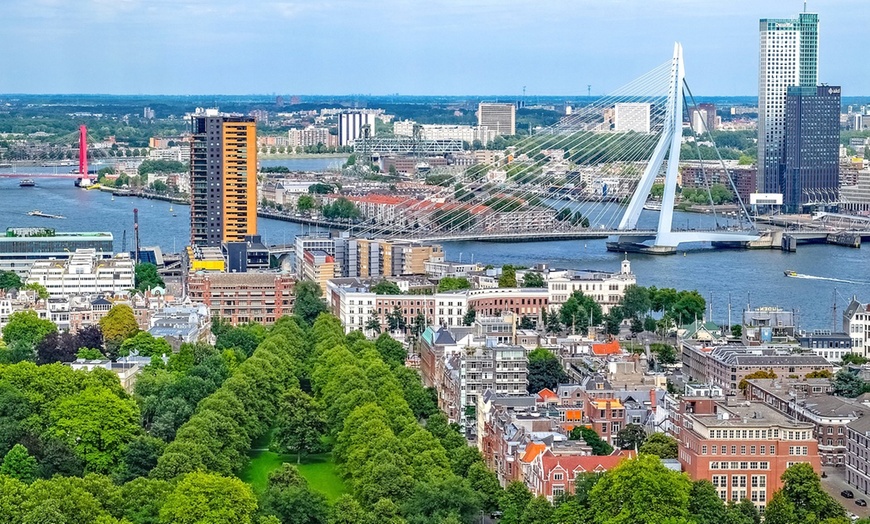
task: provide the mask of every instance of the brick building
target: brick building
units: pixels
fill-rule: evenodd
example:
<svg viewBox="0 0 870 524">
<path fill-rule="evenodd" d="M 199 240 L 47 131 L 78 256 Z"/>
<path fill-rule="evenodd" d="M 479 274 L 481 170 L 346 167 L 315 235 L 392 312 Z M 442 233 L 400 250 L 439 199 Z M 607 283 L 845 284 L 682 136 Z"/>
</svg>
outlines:
<svg viewBox="0 0 870 524">
<path fill-rule="evenodd" d="M 814 436 L 814 427 L 812 423 L 792 420 L 761 402 L 739 401 L 732 399 L 727 402 L 722 398 L 685 396 L 681 399 L 677 408 L 671 415 L 671 431 L 679 443 L 678 461 L 693 480 L 705 479 L 711 481 L 721 499 L 736 502 L 747 498 L 762 512 L 774 493 L 782 487 L 781 476 L 788 467 L 797 463 L 809 463 L 817 473 L 821 469 L 818 444 Z"/>
<path fill-rule="evenodd" d="M 295 280 L 291 275 L 274 273 L 198 273 L 190 275 L 188 279 L 188 296 L 192 301 L 204 303 L 208 308 L 212 317 L 218 316 L 224 321 L 237 325 L 249 322 L 256 322 L 268 325 L 272 324 L 279 318 L 285 315 L 291 315 L 293 309 Z"/>
</svg>

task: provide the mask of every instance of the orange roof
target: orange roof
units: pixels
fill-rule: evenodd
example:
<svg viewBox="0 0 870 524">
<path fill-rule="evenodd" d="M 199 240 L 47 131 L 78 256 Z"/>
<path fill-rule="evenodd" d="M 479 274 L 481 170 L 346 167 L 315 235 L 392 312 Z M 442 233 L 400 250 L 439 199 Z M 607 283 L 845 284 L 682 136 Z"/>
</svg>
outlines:
<svg viewBox="0 0 870 524">
<path fill-rule="evenodd" d="M 608 409 L 608 402 L 609 404 L 609 409 L 622 409 L 623 407 L 620 400 L 615 398 L 606 398 L 602 399 L 594 399 L 590 402 L 595 406 L 596 409 Z"/>
<path fill-rule="evenodd" d="M 614 340 L 606 343 L 594 344 L 592 346 L 592 353 L 599 356 L 604 356 L 608 355 L 621 354 L 622 352 L 621 348 L 617 340 Z"/>
<path fill-rule="evenodd" d="M 544 475 L 549 477 L 549 472 L 557 468 L 561 468 L 568 472 L 603 472 L 614 468 L 625 459 L 625 457 L 616 455 L 601 456 L 587 455 L 562 455 L 558 456 L 549 451 L 541 456 Z M 569 478 L 573 478 L 572 474 Z"/>
<path fill-rule="evenodd" d="M 529 463 L 533 461 L 539 454 L 543 452 L 547 449 L 545 444 L 541 443 L 534 443 L 534 442 L 527 445 L 524 455 L 520 459 L 522 462 Z"/>
<path fill-rule="evenodd" d="M 559 398 L 557 394 L 548 388 L 545 388 L 538 393 L 537 400 L 540 402 L 549 402 L 553 401 L 558 402 Z"/>
<path fill-rule="evenodd" d="M 570 409 L 565 411 L 565 415 L 566 421 L 573 421 L 582 420 L 582 410 L 578 409 Z"/>
</svg>

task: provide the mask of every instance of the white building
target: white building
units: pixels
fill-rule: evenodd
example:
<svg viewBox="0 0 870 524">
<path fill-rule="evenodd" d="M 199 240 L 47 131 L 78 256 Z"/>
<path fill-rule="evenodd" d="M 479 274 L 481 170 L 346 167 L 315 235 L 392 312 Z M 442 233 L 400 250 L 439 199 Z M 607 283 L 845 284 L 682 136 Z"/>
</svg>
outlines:
<svg viewBox="0 0 870 524">
<path fill-rule="evenodd" d="M 26 283 L 37 283 L 45 287 L 51 297 L 60 297 L 72 295 L 88 295 L 108 293 L 122 293 L 134 288 L 134 263 L 128 254 L 117 254 L 114 258 L 104 259 L 93 249 L 78 249 L 68 260 L 50 260 L 38 261 L 34 263 L 27 278 Z"/>
<path fill-rule="evenodd" d="M 843 313 L 843 331 L 849 334 L 852 341 L 852 351 L 866 357 L 870 357 L 870 304 L 861 304 L 854 296 L 849 305 Z"/>
<path fill-rule="evenodd" d="M 551 311 L 557 311 L 575 291 L 581 291 L 584 295 L 592 297 L 602 308 L 602 313 L 607 314 L 613 307 L 618 305 L 624 296 L 626 287 L 637 284 L 635 275 L 631 271 L 629 260 L 622 260 L 620 273 L 613 273 L 593 271 L 554 271 L 547 274 L 548 300 L 548 306 Z"/>
<path fill-rule="evenodd" d="M 288 131 L 288 144 L 292 147 L 298 147 L 315 146 L 319 144 L 328 145 L 330 136 L 328 128 L 322 127 L 309 126 L 304 129 L 292 129 Z"/>
<path fill-rule="evenodd" d="M 516 134 L 516 107 L 510 103 L 480 103 L 478 109 L 478 126 L 493 132 L 497 136 L 506 135 L 511 136 Z"/>
<path fill-rule="evenodd" d="M 650 103 L 616 103 L 614 109 L 614 130 L 617 132 L 625 132 L 650 133 Z"/>
<path fill-rule="evenodd" d="M 340 146 L 352 145 L 356 139 L 366 136 L 366 131 L 369 136 L 376 136 L 376 128 L 377 112 L 365 110 L 360 111 L 339 113 L 339 122 L 338 133 Z"/>
</svg>

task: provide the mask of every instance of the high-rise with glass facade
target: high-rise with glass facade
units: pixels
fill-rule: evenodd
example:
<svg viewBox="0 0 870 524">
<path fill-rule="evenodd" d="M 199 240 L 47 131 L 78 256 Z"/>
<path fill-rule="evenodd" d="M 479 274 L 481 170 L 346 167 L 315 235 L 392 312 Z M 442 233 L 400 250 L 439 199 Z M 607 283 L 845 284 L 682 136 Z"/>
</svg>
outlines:
<svg viewBox="0 0 870 524">
<path fill-rule="evenodd" d="M 789 87 L 815 88 L 818 83 L 818 14 L 802 13 L 795 19 L 761 19 L 760 24 L 759 94 L 758 145 L 758 190 L 762 192 L 781 193 L 780 181 L 785 155 L 786 101 Z"/>
</svg>

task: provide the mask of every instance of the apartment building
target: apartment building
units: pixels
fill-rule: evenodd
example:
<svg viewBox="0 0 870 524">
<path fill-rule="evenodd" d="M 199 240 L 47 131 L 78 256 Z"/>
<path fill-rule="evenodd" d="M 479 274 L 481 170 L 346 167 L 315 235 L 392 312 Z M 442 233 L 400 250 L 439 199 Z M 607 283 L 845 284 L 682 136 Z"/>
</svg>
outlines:
<svg viewBox="0 0 870 524">
<path fill-rule="evenodd" d="M 292 314 L 294 299 L 295 278 L 287 274 L 271 273 L 210 273 L 200 272 L 189 276 L 188 285 L 188 299 L 205 304 L 209 309 L 211 317 L 219 316 L 223 321 L 236 325 L 253 322 L 271 325 L 280 317 Z"/>
<path fill-rule="evenodd" d="M 129 291 L 135 287 L 134 276 L 134 262 L 127 253 L 118 254 L 107 260 L 94 249 L 78 249 L 69 258 L 61 260 L 37 260 L 31 267 L 26 283 L 35 283 L 44 286 L 51 297 L 61 297 L 73 295 L 91 295 L 107 293 L 115 294 Z"/>
<path fill-rule="evenodd" d="M 678 461 L 693 480 L 710 480 L 722 500 L 737 502 L 747 498 L 762 512 L 774 493 L 782 488 L 781 476 L 789 466 L 799 463 L 809 463 L 817 473 L 821 468 L 818 446 L 812 423 L 792 420 L 764 403 L 721 398 L 685 396 L 681 399 L 678 407 L 671 415 L 671 431 L 679 443 Z"/>
<path fill-rule="evenodd" d="M 637 284 L 636 276 L 631 272 L 630 260 L 622 260 L 620 272 L 614 273 L 599 271 L 575 271 L 571 270 L 557 271 L 552 271 L 547 274 L 548 304 L 551 311 L 557 311 L 570 297 L 574 292 L 579 291 L 585 295 L 593 298 L 601 307 L 604 314 L 609 313 L 610 309 L 618 305 L 624 296 L 626 287 Z"/>
</svg>

